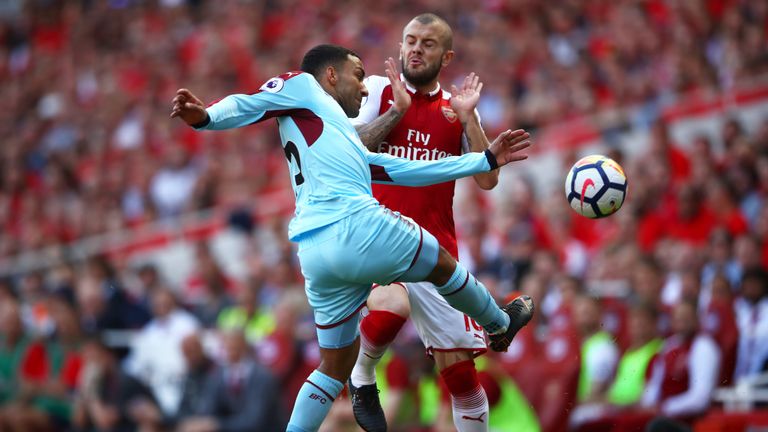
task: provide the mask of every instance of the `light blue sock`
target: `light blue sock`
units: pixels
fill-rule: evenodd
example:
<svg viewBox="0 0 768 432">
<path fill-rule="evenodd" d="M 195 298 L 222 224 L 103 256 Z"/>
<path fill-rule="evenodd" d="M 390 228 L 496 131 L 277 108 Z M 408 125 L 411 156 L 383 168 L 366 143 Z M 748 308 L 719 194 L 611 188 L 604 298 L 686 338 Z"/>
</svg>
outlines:
<svg viewBox="0 0 768 432">
<path fill-rule="evenodd" d="M 309 376 L 298 393 L 291 417 L 287 428 L 287 432 L 312 432 L 317 431 L 328 413 L 335 399 L 342 390 L 344 385 L 340 382 L 315 369 Z"/>
<path fill-rule="evenodd" d="M 509 324 L 509 316 L 500 309 L 486 288 L 458 262 L 456 268 L 452 276 L 445 285 L 437 287 L 437 290 L 453 308 L 463 312 L 472 318 L 490 334 L 498 333 L 506 330 Z"/>
</svg>

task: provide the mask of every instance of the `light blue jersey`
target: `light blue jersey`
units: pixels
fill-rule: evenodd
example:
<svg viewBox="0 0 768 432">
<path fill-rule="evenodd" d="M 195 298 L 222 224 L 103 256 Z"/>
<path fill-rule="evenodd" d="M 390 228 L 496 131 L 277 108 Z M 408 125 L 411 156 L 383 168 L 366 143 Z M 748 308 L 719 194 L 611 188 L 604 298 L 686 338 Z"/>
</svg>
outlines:
<svg viewBox="0 0 768 432">
<path fill-rule="evenodd" d="M 207 110 L 210 121 L 200 129 L 221 130 L 245 126 L 277 117 L 283 149 L 287 158 L 296 200 L 295 214 L 289 225 L 289 238 L 297 242 L 303 234 L 328 225 L 365 208 L 379 205 L 372 195 L 371 182 L 412 186 L 421 186 L 443 182 L 491 170 L 491 157 L 490 153 L 472 153 L 457 157 L 449 157 L 436 161 L 418 161 L 399 158 L 383 153 L 371 153 L 366 149 L 342 108 L 321 86 L 311 74 L 300 72 L 289 72 L 269 80 L 254 94 L 231 95 L 211 105 Z"/>
</svg>

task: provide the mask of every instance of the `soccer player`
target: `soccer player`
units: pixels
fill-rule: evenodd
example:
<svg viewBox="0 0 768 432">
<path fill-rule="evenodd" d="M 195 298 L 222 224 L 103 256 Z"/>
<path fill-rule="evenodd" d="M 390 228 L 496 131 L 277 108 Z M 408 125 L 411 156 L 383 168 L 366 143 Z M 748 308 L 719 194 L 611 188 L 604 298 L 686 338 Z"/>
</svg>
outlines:
<svg viewBox="0 0 768 432">
<path fill-rule="evenodd" d="M 352 121 L 368 150 L 414 160 L 432 160 L 469 152 L 484 152 L 489 144 L 475 111 L 482 85 L 476 75 L 471 74 L 465 79 L 461 89 L 452 88 L 452 94 L 442 89 L 439 83 L 441 69 L 449 64 L 453 57 L 451 28 L 444 20 L 432 13 L 415 16 L 405 27 L 399 53 L 405 92 L 382 76 L 370 76 L 364 80 L 370 95 L 363 101 L 359 116 Z M 350 381 L 354 415 L 359 424 L 367 431 L 386 430 L 386 420 L 379 401 L 375 380 L 375 367 L 410 314 L 427 351 L 432 355 L 451 395 L 454 424 L 459 432 L 487 431 L 489 407 L 487 397 L 478 379 L 473 357 L 486 351 L 485 337 L 480 327 L 461 312 L 452 308 L 429 281 L 374 287 L 367 302 L 369 313 L 361 321 L 361 348 Z M 374 197 L 383 205 L 414 219 L 418 224 L 435 235 L 441 245 L 456 259 L 458 254 L 452 207 L 454 191 L 454 181 L 430 186 L 415 188 L 378 184 L 373 186 Z M 498 169 L 490 172 L 474 174 L 474 179 L 482 189 L 491 189 L 498 183 Z M 389 68 L 395 69 L 394 60 L 389 59 Z"/>
<path fill-rule="evenodd" d="M 438 243 L 434 236 L 410 220 L 381 206 L 372 196 L 371 181 L 416 186 L 437 183 L 492 170 L 525 157 L 516 153 L 530 146 L 528 134 L 521 130 L 502 132 L 487 151 L 432 161 L 414 161 L 367 151 L 348 117 L 357 117 L 362 98 L 369 94 L 363 82 L 365 72 L 359 56 L 347 48 L 331 45 L 320 45 L 305 53 L 300 72 L 289 72 L 269 80 L 255 93 L 231 95 L 208 107 L 188 90 L 180 89 L 174 99 L 171 117 L 178 117 L 196 129 L 220 130 L 241 127 L 276 117 L 296 197 L 296 210 L 288 230 L 289 239 L 298 243 L 298 254 L 309 302 L 313 309 L 321 353 L 321 364 L 308 378 L 299 392 L 287 431 L 316 431 L 351 373 L 359 348 L 358 328 L 360 311 L 368 296 L 372 283 L 388 284 L 394 281 L 430 281 L 456 307 L 477 321 L 501 347 L 506 347 L 520 328 L 530 320 L 533 310 L 531 302 L 517 301 L 499 308 L 486 289 Z M 402 86 L 394 70 L 386 69 L 391 85 Z"/>
</svg>

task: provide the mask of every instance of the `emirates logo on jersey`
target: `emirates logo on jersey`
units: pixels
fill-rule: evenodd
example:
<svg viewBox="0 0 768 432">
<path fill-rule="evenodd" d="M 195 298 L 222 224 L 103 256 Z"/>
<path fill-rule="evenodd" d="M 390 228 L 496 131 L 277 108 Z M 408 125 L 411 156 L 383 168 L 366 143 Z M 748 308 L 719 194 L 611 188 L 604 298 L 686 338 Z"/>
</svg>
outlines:
<svg viewBox="0 0 768 432">
<path fill-rule="evenodd" d="M 451 108 L 447 106 L 442 106 L 444 107 L 441 107 L 442 112 L 445 117 L 450 123 L 454 123 L 457 119 L 458 117 L 456 113 Z"/>
</svg>

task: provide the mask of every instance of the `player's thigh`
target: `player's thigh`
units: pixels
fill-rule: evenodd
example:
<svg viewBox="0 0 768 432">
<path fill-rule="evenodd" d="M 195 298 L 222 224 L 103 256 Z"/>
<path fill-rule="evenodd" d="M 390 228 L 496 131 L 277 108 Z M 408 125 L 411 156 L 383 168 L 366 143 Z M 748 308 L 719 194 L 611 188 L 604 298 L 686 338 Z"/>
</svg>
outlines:
<svg viewBox="0 0 768 432">
<path fill-rule="evenodd" d="M 323 348 L 337 348 L 348 345 L 353 341 L 358 333 L 351 331 L 356 325 L 339 325 L 351 321 L 357 321 L 359 310 L 364 304 L 370 291 L 370 283 L 357 283 L 349 281 L 329 268 L 333 261 L 332 255 L 339 252 L 336 247 L 341 230 L 332 226 L 312 233 L 302 238 L 299 242 L 298 256 L 305 281 L 305 290 L 309 304 L 312 306 L 319 337 L 330 334 L 322 339 L 328 341 L 328 345 Z M 330 331 L 321 333 L 324 328 Z"/>
<path fill-rule="evenodd" d="M 451 307 L 437 291 L 435 286 L 429 282 L 407 283 L 409 299 L 411 307 L 411 319 L 428 352 L 452 352 L 464 350 L 474 353 L 486 352 L 486 341 L 484 332 L 479 325 L 463 313 Z"/>
<path fill-rule="evenodd" d="M 461 350 L 449 351 L 439 351 L 435 350 L 431 353 L 439 372 L 451 366 L 461 362 L 473 360 L 478 351 L 467 349 L 459 349 Z"/>
<path fill-rule="evenodd" d="M 317 324 L 318 315 L 315 311 L 316 332 L 320 348 L 326 350 L 340 350 L 348 348 L 356 341 L 359 336 L 359 330 L 360 314 L 359 309 L 341 321 L 330 324 Z"/>
<path fill-rule="evenodd" d="M 366 282 L 373 282 L 385 285 L 397 280 L 422 280 L 431 273 L 437 262 L 439 245 L 434 237 L 411 220 L 380 206 L 367 208 L 345 219 L 345 227 L 337 250 L 344 252 L 333 255 L 333 270 L 347 280 L 361 283 Z M 404 274 L 409 276 L 403 279 Z"/>
<path fill-rule="evenodd" d="M 410 307 L 407 289 L 400 282 L 387 285 L 378 285 L 374 286 L 367 300 L 367 306 L 369 310 L 386 311 L 394 313 L 402 317 L 407 318 L 410 314 Z"/>
</svg>

